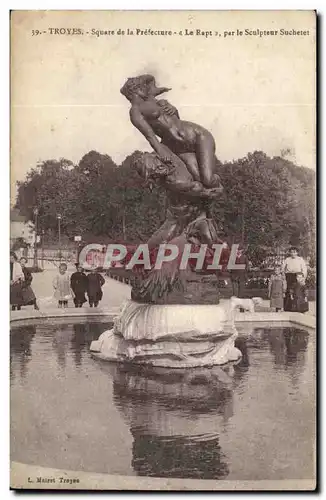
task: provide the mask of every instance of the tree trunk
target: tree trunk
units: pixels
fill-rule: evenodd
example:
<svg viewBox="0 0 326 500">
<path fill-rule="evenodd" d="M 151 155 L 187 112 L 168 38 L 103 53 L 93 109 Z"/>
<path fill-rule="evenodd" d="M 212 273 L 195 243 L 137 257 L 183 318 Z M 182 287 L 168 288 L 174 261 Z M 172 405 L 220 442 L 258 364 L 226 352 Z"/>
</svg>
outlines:
<svg viewBox="0 0 326 500">
<path fill-rule="evenodd" d="M 122 226 L 123 240 L 126 241 L 126 217 L 125 208 L 123 208 L 122 217 Z"/>
<path fill-rule="evenodd" d="M 245 228 L 245 203 L 243 198 L 242 202 L 241 219 L 241 241 L 242 245 L 244 244 Z"/>
</svg>

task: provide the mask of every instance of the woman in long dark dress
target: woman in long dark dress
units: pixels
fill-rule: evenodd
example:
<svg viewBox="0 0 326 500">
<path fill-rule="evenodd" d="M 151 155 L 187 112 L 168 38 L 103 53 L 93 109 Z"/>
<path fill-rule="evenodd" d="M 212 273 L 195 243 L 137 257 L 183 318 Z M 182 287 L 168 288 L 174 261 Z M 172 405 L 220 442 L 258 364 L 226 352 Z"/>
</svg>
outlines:
<svg viewBox="0 0 326 500">
<path fill-rule="evenodd" d="M 297 282 L 294 287 L 294 299 L 295 297 L 294 306 L 294 311 L 302 313 L 308 312 L 309 308 L 309 304 L 307 294 L 305 283 L 305 278 L 303 274 L 299 273 L 297 276 Z"/>
<path fill-rule="evenodd" d="M 74 294 L 74 303 L 76 308 L 82 307 L 86 300 L 85 294 L 87 290 L 87 285 L 88 283 L 86 274 L 83 271 L 83 267 L 76 263 L 76 271 L 71 276 L 70 286 Z"/>
<path fill-rule="evenodd" d="M 99 303 L 103 296 L 102 287 L 105 282 L 105 280 L 101 274 L 95 269 L 90 272 L 87 277 L 87 293 L 90 307 L 97 307 Z"/>
<path fill-rule="evenodd" d="M 24 275 L 24 280 L 22 283 L 22 291 L 23 301 L 22 305 L 33 305 L 35 310 L 39 310 L 39 308 L 37 304 L 36 298 L 32 288 L 31 285 L 33 279 L 32 275 L 30 271 L 26 266 L 27 262 L 26 258 L 22 257 L 20 260 L 20 262 Z"/>
<path fill-rule="evenodd" d="M 10 254 L 10 302 L 12 310 L 20 310 L 23 303 L 22 287 L 22 283 L 24 279 L 24 274 L 20 264 L 18 261 L 17 255 L 12 251 Z"/>
</svg>

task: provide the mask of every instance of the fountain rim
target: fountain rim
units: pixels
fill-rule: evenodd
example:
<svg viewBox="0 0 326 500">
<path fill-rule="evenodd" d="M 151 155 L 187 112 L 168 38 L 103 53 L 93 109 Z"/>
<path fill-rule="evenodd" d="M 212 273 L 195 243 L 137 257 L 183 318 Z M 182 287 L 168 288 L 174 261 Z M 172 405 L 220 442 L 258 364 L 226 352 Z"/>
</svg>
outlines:
<svg viewBox="0 0 326 500">
<path fill-rule="evenodd" d="M 69 308 L 59 310 L 54 308 L 46 311 L 29 310 L 11 311 L 10 318 L 10 325 L 21 324 L 27 320 L 57 319 L 57 318 L 70 320 L 74 318 L 82 318 L 86 319 L 99 318 L 105 318 L 109 321 L 113 321 L 115 317 L 119 314 L 120 308 L 113 308 L 106 310 L 85 310 Z M 255 313 L 246 312 L 242 313 L 238 312 L 235 316 L 235 324 L 240 323 L 265 323 L 272 324 L 289 323 L 311 329 L 316 331 L 316 317 L 311 315 L 307 315 L 295 312 L 253 312 Z"/>
</svg>

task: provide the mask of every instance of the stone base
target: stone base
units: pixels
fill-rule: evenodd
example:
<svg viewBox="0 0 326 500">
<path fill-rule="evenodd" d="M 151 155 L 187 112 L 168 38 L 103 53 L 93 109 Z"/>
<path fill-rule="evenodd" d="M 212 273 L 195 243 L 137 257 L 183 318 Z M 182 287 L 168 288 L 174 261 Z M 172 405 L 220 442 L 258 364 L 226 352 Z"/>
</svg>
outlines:
<svg viewBox="0 0 326 500">
<path fill-rule="evenodd" d="M 215 340 L 215 346 L 213 340 L 199 350 L 197 345 L 195 350 L 192 345 L 172 343 L 165 343 L 149 345 L 134 345 L 126 342 L 123 338 L 116 335 L 111 331 L 104 332 L 105 338 L 97 341 L 93 341 L 91 347 L 92 354 L 102 360 L 124 363 L 130 362 L 140 365 L 149 365 L 154 367 L 177 368 L 181 368 L 208 367 L 218 365 L 224 365 L 232 361 L 238 361 L 241 357 L 241 353 L 234 345 L 235 335 L 226 340 Z"/>
<path fill-rule="evenodd" d="M 233 345 L 237 335 L 234 325 L 234 311 L 230 304 L 205 306 L 199 305 L 192 306 L 182 305 L 145 305 L 129 301 L 125 306 L 115 322 L 113 329 L 104 332 L 97 341 L 93 341 L 90 350 L 97 357 L 105 360 L 126 363 L 130 362 L 158 367 L 180 368 L 203 367 L 226 364 L 240 359 L 242 353 Z"/>
<path fill-rule="evenodd" d="M 181 304 L 208 305 L 218 304 L 219 298 L 218 276 L 215 274 L 203 274 L 187 271 L 186 276 L 182 281 L 183 287 L 175 287 L 161 297 L 155 297 L 155 304 L 165 305 L 174 304 Z M 133 300 L 139 303 L 151 303 L 153 298 L 149 295 L 142 296 L 139 294 L 138 287 L 141 283 L 137 283 L 136 278 L 132 283 L 132 289 L 131 296 Z"/>
</svg>

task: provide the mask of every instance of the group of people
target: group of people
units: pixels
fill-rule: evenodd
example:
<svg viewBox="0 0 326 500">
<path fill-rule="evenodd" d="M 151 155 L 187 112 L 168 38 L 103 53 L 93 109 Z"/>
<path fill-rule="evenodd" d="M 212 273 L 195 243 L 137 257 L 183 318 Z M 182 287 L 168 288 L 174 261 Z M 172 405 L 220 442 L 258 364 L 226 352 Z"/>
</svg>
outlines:
<svg viewBox="0 0 326 500">
<path fill-rule="evenodd" d="M 306 287 L 307 267 L 303 258 L 298 255 L 298 249 L 294 247 L 291 247 L 289 257 L 285 259 L 283 266 L 277 266 L 269 281 L 269 289 L 270 307 L 275 308 L 277 312 L 282 310 L 287 311 L 306 313 L 309 309 L 309 306 Z"/>
<path fill-rule="evenodd" d="M 293 246 L 290 250 L 290 256 L 284 261 L 283 266 L 277 266 L 269 281 L 269 289 L 270 307 L 278 311 L 288 311 L 305 313 L 309 310 L 309 306 L 306 287 L 307 268 L 304 259 L 298 255 L 298 249 Z M 62 262 L 59 266 L 59 272 L 53 279 L 54 296 L 58 303 L 58 307 L 63 308 L 68 307 L 68 301 L 72 296 L 75 308 L 80 308 L 88 300 L 90 307 L 97 307 L 103 296 L 102 287 L 105 281 L 102 275 L 95 269 L 86 274 L 81 266 L 77 262 L 76 270 L 71 276 L 68 272 L 67 264 Z M 31 286 L 32 280 L 32 274 L 26 266 L 27 260 L 23 256 L 19 261 L 15 252 L 11 252 L 10 257 L 10 302 L 12 310 L 20 310 L 23 305 L 32 305 L 35 309 L 39 309 L 36 298 Z"/>
<path fill-rule="evenodd" d="M 97 307 L 103 296 L 102 287 L 106 281 L 101 274 L 95 269 L 86 274 L 78 263 L 76 265 L 76 271 L 71 276 L 67 271 L 67 266 L 65 263 L 61 263 L 59 267 L 59 273 L 54 278 L 53 282 L 54 292 L 54 297 L 57 299 L 59 308 L 64 308 L 68 307 L 68 299 L 72 296 L 76 308 L 81 308 L 86 301 L 87 303 L 86 294 L 87 296 L 90 307 Z"/>
<path fill-rule="evenodd" d="M 68 302 L 71 297 L 76 308 L 82 307 L 84 303 L 88 301 L 90 307 L 97 307 L 103 296 L 102 287 L 106 281 L 97 270 L 91 270 L 87 275 L 79 264 L 76 264 L 76 271 L 72 274 L 68 273 L 68 268 L 66 263 L 59 264 L 59 271 L 53 279 L 53 294 L 60 308 L 64 308 L 68 307 Z M 19 260 L 16 254 L 13 250 L 10 254 L 10 304 L 12 310 L 20 310 L 22 306 L 32 305 L 37 311 L 39 308 L 35 295 L 31 285 L 33 277 L 30 271 L 27 267 L 27 259 L 23 257 Z"/>
</svg>

